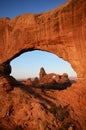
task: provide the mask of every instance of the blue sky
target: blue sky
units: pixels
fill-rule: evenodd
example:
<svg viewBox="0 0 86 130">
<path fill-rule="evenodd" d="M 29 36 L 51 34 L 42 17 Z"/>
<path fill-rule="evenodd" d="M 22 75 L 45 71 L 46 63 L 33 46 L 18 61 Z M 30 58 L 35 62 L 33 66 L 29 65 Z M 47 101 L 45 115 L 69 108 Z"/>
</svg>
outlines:
<svg viewBox="0 0 86 130">
<path fill-rule="evenodd" d="M 39 51 L 31 51 L 33 52 L 28 52 L 23 54 L 17 58 L 16 58 L 11 62 L 12 70 L 12 75 L 15 77 L 19 79 L 23 78 L 34 77 L 38 76 L 40 68 L 40 67 L 44 67 L 47 73 L 51 73 L 52 72 L 56 73 L 61 74 L 65 72 L 66 72 L 70 75 L 68 76 L 76 76 L 76 74 L 71 67 L 71 65 L 59 58 L 55 55 L 47 52 Z M 40 13 L 45 12 L 52 9 L 57 7 L 67 1 L 68 0 L 0 0 L 0 17 L 7 17 L 12 18 L 18 15 L 26 13 Z"/>
<path fill-rule="evenodd" d="M 39 13 L 47 11 L 57 7 L 58 6 L 62 4 L 66 1 L 68 0 L 0 0 L 0 17 L 7 17 L 7 16 L 11 18 L 13 18 L 15 16 L 25 13 Z"/>
<path fill-rule="evenodd" d="M 71 67 L 71 64 L 70 64 L 57 56 L 54 54 L 47 52 L 43 51 L 39 51 L 37 50 L 35 51 L 27 52 L 21 55 L 12 61 L 11 64 L 13 71 L 12 70 L 12 75 L 18 79 L 22 79 L 24 78 L 26 79 L 30 77 L 37 77 L 39 76 L 39 72 L 41 67 L 45 67 L 44 68 L 47 73 L 53 73 L 53 72 L 58 74 L 69 73 L 67 74 L 71 77 L 72 75 L 73 77 L 77 75 L 76 74 Z"/>
</svg>

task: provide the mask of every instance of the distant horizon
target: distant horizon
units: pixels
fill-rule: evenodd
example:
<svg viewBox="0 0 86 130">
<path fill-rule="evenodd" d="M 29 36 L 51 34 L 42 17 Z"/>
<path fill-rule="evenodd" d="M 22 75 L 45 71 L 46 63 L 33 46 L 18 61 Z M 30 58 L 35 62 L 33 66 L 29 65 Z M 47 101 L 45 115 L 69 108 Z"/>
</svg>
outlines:
<svg viewBox="0 0 86 130">
<path fill-rule="evenodd" d="M 11 61 L 12 72 L 11 75 L 17 79 L 25 79 L 33 77 L 39 77 L 40 68 L 43 67 L 45 69 L 46 73 L 55 73 L 61 75 L 64 73 L 67 73 L 69 77 L 77 77 L 76 73 L 71 66 L 71 64 L 66 61 L 65 61 L 61 58 L 60 58 L 57 56 L 55 54 L 44 51 L 35 50 L 35 51 L 26 52 L 22 54 L 18 57 Z"/>
<path fill-rule="evenodd" d="M 37 77 L 29 77 L 29 78 L 21 79 L 20 78 L 16 79 L 16 80 L 20 81 L 29 79 L 30 78 L 33 80 L 34 79 Z M 68 77 L 70 80 L 75 79 L 76 81 L 77 77 Z M 39 77 L 36 78 L 38 78 L 39 80 Z M 14 76 L 14 78 L 15 78 L 15 77 Z"/>
</svg>

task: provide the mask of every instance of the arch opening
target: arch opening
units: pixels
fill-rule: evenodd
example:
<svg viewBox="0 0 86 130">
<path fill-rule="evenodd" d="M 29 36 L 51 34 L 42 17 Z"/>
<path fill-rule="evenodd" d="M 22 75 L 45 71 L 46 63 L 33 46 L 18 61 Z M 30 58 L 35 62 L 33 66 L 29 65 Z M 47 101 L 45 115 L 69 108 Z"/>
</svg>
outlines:
<svg viewBox="0 0 86 130">
<path fill-rule="evenodd" d="M 19 81 L 25 81 L 22 83 L 26 83 L 28 86 L 32 82 L 30 81 L 34 81 L 35 84 L 34 83 L 34 87 L 36 83 L 40 80 L 40 73 L 42 67 L 47 75 L 46 77 L 45 75 L 44 83 L 45 81 L 45 80 L 49 80 L 50 77 L 54 80 L 56 76 L 57 75 L 62 76 L 64 74 L 68 74 L 68 79 L 75 82 L 77 78 L 77 74 L 76 73 L 71 66 L 71 64 L 66 61 L 65 61 L 61 58 L 60 58 L 56 55 L 52 53 L 44 51 L 34 50 L 35 51 L 30 51 L 26 52 L 23 54 L 22 54 L 13 60 L 11 61 L 11 65 L 12 69 L 11 76 L 12 76 L 18 80 Z M 37 88 L 37 85 L 36 86 Z"/>
</svg>

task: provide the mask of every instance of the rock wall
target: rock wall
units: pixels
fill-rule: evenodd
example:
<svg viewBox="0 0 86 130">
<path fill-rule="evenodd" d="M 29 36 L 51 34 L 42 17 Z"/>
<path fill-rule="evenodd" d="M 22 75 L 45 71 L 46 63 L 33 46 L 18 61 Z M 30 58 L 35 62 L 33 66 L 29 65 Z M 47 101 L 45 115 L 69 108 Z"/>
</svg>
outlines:
<svg viewBox="0 0 86 130">
<path fill-rule="evenodd" d="M 71 64 L 73 68 L 76 72 L 78 76 L 78 78 L 86 78 L 86 64 L 85 66 L 86 58 L 85 60 L 86 54 L 85 50 L 86 48 L 86 1 L 84 0 L 70 0 L 63 5 L 62 6 L 50 11 L 40 14 L 24 14 L 20 16 L 18 16 L 12 19 L 6 18 L 0 18 L 0 65 L 2 66 L 6 64 L 10 63 L 11 60 L 23 53 L 27 51 L 37 50 L 41 50 L 46 51 L 53 53 L 67 61 Z"/>
</svg>

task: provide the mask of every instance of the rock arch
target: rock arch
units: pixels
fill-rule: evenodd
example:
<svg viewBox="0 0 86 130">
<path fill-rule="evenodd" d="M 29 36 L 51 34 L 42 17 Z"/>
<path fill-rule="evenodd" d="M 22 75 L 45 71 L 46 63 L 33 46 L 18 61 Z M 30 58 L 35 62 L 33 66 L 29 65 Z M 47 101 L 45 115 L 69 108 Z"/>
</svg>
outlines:
<svg viewBox="0 0 86 130">
<path fill-rule="evenodd" d="M 34 51 L 30 51 L 29 53 L 29 51 L 22 54 L 16 58 L 11 61 L 10 64 L 12 69 L 10 70 L 12 70 L 10 75 L 11 75 L 17 79 L 21 79 L 19 78 L 25 79 L 33 77 L 36 78 L 34 77 L 39 77 L 39 74 L 40 68 L 44 67 L 43 68 L 46 70 L 47 74 L 52 73 L 56 73 L 60 75 L 64 74 L 62 73 L 67 73 L 70 78 L 73 77 L 75 77 L 77 80 L 77 75 L 76 73 L 71 66 L 70 63 L 67 62 L 60 58 L 54 54 L 44 51 L 41 51 L 38 50 Z M 22 74 L 23 72 L 23 76 Z"/>
<path fill-rule="evenodd" d="M 55 54 L 71 63 L 72 66 L 77 73 L 79 79 L 80 78 L 86 78 L 86 68 L 85 61 L 86 54 L 85 50 L 86 46 L 86 35 L 85 37 L 86 29 L 86 1 L 82 0 L 69 0 L 71 1 L 67 2 L 63 5 L 62 6 L 48 12 L 47 12 L 40 14 L 26 14 L 19 16 L 16 17 L 10 20 L 9 18 L 0 18 L 0 72 L 7 73 L 5 74 L 10 74 L 10 71 L 8 71 L 10 61 L 24 52 L 34 50 L 42 50 L 50 52 Z"/>
</svg>

